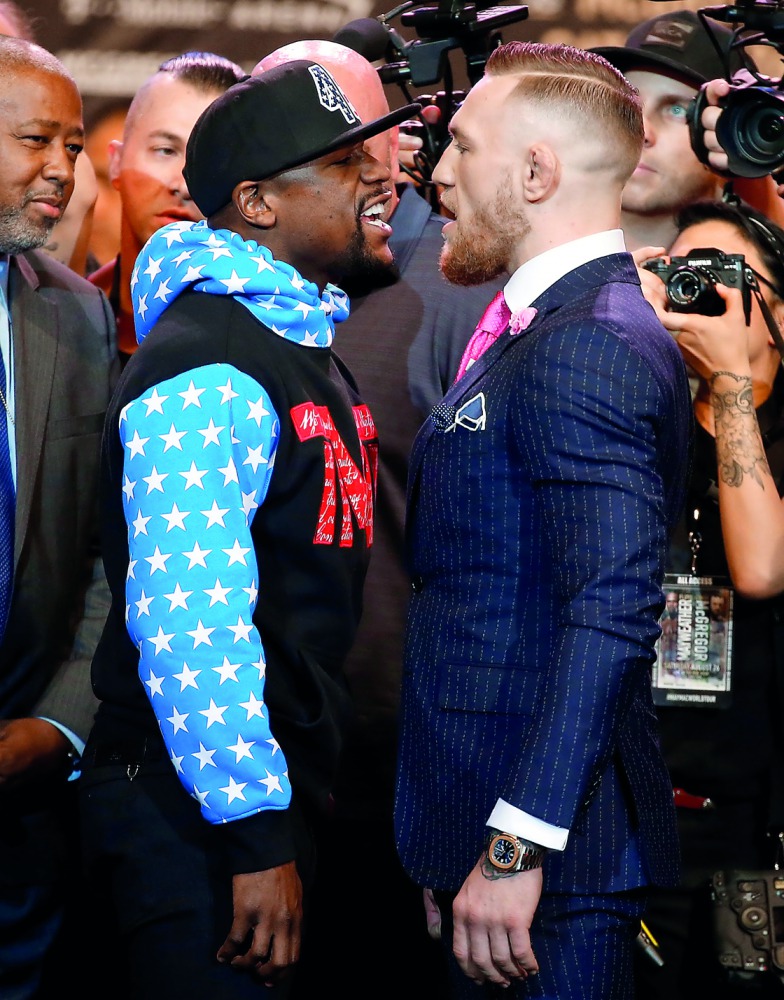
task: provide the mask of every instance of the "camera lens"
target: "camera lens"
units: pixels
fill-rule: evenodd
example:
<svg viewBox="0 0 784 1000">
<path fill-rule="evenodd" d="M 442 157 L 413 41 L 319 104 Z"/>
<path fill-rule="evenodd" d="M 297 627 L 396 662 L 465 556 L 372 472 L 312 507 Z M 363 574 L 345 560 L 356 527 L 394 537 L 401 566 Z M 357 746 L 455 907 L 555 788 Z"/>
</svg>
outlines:
<svg viewBox="0 0 784 1000">
<path fill-rule="evenodd" d="M 781 94 L 759 86 L 752 86 L 747 89 L 732 91 L 726 100 L 717 127 L 718 140 L 728 154 L 730 171 L 735 174 L 748 177 L 761 176 L 776 169 L 784 162 L 784 101 Z"/>
<path fill-rule="evenodd" d="M 759 162 L 767 162 L 770 158 L 777 159 L 784 149 L 784 109 L 765 107 L 761 107 L 752 110 L 738 122 L 739 145 L 745 155 Z"/>
<path fill-rule="evenodd" d="M 671 276 L 667 284 L 667 294 L 672 304 L 682 308 L 692 306 L 713 284 L 708 275 L 693 268 L 684 267 L 675 271 Z"/>
</svg>

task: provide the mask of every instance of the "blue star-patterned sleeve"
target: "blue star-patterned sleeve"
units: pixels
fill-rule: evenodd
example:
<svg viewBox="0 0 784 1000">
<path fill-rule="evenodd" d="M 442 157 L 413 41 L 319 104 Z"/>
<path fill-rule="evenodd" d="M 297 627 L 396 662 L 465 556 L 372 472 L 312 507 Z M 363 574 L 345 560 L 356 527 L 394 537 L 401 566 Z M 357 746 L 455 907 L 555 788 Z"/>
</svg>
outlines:
<svg viewBox="0 0 784 1000">
<path fill-rule="evenodd" d="M 289 806 L 290 792 L 285 759 L 270 729 L 264 698 L 265 655 L 252 618 L 260 585 L 249 525 L 268 490 L 281 426 L 268 395 L 258 382 L 229 365 L 218 364 L 192 370 L 157 385 L 123 408 L 118 429 L 124 450 L 123 504 L 128 528 L 130 559 L 126 589 L 126 621 L 129 634 L 140 651 L 139 674 L 158 721 L 173 764 L 184 787 L 199 803 L 205 820 L 218 823 Z"/>
</svg>

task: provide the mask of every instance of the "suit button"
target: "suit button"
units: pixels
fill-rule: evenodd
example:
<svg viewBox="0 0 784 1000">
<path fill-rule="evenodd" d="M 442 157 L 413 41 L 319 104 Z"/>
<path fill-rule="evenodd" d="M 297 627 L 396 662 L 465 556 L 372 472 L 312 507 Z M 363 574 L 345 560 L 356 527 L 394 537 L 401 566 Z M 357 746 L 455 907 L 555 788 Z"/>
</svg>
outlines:
<svg viewBox="0 0 784 1000">
<path fill-rule="evenodd" d="M 420 593 L 424 586 L 424 582 L 422 576 L 417 575 L 412 578 L 411 586 L 413 593 Z"/>
</svg>

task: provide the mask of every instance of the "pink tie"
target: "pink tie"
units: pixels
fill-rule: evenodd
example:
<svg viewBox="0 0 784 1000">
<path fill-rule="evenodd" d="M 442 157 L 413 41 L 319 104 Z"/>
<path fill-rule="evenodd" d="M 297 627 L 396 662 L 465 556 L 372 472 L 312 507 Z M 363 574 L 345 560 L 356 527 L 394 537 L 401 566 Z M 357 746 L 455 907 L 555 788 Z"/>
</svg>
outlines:
<svg viewBox="0 0 784 1000">
<path fill-rule="evenodd" d="M 536 314 L 536 309 L 528 307 L 512 316 L 502 292 L 498 292 L 486 309 L 464 351 L 455 381 L 459 380 L 463 375 L 498 338 L 511 323 L 511 332 L 515 334 L 524 331 Z"/>
</svg>

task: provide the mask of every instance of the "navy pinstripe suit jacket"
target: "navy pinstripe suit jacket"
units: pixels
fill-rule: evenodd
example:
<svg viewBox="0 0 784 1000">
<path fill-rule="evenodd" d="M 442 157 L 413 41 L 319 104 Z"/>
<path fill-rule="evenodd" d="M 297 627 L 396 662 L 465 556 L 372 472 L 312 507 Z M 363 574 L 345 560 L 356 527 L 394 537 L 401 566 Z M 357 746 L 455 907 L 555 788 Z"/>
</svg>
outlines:
<svg viewBox="0 0 784 1000">
<path fill-rule="evenodd" d="M 498 796 L 548 823 L 571 829 L 566 851 L 547 854 L 545 890 L 590 893 L 675 881 L 678 853 L 671 785 L 658 743 L 649 679 L 663 600 L 661 587 L 668 531 L 681 509 L 690 449 L 692 412 L 685 370 L 679 351 L 643 298 L 630 256 L 620 253 L 585 264 L 562 278 L 536 301 L 537 316 L 524 334 L 502 336 L 446 395 L 440 414 L 428 418 L 414 445 L 409 482 L 408 547 L 414 587 L 407 628 L 395 821 L 398 847 L 407 872 L 421 885 L 456 890 L 478 859 L 485 839 L 485 823 Z"/>
</svg>

